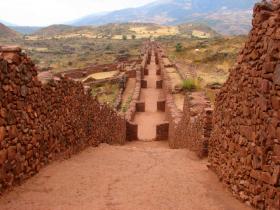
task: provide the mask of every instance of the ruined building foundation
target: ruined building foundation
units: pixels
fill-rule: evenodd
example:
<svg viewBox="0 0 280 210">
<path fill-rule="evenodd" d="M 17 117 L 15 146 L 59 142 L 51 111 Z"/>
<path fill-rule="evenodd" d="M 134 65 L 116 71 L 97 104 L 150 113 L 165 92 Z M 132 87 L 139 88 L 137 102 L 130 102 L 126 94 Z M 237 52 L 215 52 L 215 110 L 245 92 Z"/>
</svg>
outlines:
<svg viewBox="0 0 280 210">
<path fill-rule="evenodd" d="M 43 85 L 37 78 L 37 70 L 33 63 L 18 47 L 0 47 L 0 192 L 4 191 L 27 180 L 39 172 L 38 179 L 42 180 L 45 175 L 43 168 L 51 162 L 78 154 L 76 158 L 83 161 L 81 173 L 73 170 L 73 174 L 80 178 L 74 181 L 73 188 L 83 186 L 89 190 L 86 186 L 96 186 L 100 183 L 106 183 L 109 188 L 104 191 L 103 186 L 97 189 L 98 195 L 84 201 L 85 207 L 100 205 L 100 208 L 112 208 L 123 209 L 128 206 L 134 209 L 141 209 L 140 201 L 138 207 L 133 201 L 136 197 L 150 207 L 158 208 L 195 209 L 223 209 L 230 207 L 241 209 L 251 209 L 230 198 L 221 191 L 211 175 L 212 170 L 236 198 L 257 209 L 266 210 L 280 210 L 280 8 L 277 4 L 259 3 L 254 8 L 253 28 L 235 66 L 231 71 L 228 79 L 217 96 L 214 108 L 205 100 L 197 113 L 193 116 L 190 106 L 192 99 L 186 94 L 183 110 L 179 110 L 174 101 L 171 84 L 164 61 L 167 57 L 159 43 L 153 42 L 145 43 L 142 50 L 142 67 L 134 70 L 132 75 L 136 77 L 136 84 L 130 105 L 124 116 L 119 115 L 116 111 L 98 103 L 84 88 L 82 84 L 62 77 Z M 24 189 L 16 199 L 29 208 L 31 204 L 23 200 L 28 197 Z M 53 176 L 48 183 L 53 186 L 61 186 L 57 192 L 65 187 L 62 182 L 57 183 Z M 95 150 L 91 146 L 97 146 L 103 143 L 125 145 L 124 147 L 101 146 Z M 16 205 L 0 199 L 2 206 Z M 66 164 L 78 166 L 71 158 Z M 46 193 L 44 198 L 52 200 L 51 193 Z M 97 180 L 94 185 L 84 177 Z M 59 174 L 53 173 L 58 177 L 64 173 L 57 167 Z M 168 146 L 178 150 L 171 150 L 164 147 L 166 141 Z M 192 156 L 189 150 L 194 151 L 199 158 Z M 154 191 L 159 194 L 140 194 Z M 63 161 L 60 166 L 67 171 Z M 92 168 L 89 173 L 86 167 Z M 88 151 L 88 157 L 83 151 Z M 86 184 L 79 183 L 80 179 Z M 103 161 L 95 162 L 99 158 Z"/>
</svg>

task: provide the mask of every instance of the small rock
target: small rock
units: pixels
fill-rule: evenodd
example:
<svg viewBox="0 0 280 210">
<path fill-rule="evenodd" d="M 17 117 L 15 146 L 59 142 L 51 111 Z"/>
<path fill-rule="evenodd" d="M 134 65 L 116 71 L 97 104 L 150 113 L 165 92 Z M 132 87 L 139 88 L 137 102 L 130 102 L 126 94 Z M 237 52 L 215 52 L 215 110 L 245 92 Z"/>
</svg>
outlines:
<svg viewBox="0 0 280 210">
<path fill-rule="evenodd" d="M 5 134 L 5 127 L 0 127 L 0 143 L 4 140 Z"/>
<path fill-rule="evenodd" d="M 17 150 L 16 146 L 10 146 L 8 149 L 8 158 L 10 161 L 15 159 L 16 155 L 16 148 Z"/>
<path fill-rule="evenodd" d="M 7 152 L 4 148 L 4 150 L 0 150 L 0 165 L 3 165 L 7 158 Z"/>
<path fill-rule="evenodd" d="M 20 89 L 21 95 L 22 97 L 26 97 L 27 93 L 27 87 L 25 86 L 21 86 L 21 91 Z"/>
<path fill-rule="evenodd" d="M 274 84 L 279 85 L 280 85 L 280 64 L 278 64 L 275 69 L 273 77 L 273 80 Z"/>
</svg>

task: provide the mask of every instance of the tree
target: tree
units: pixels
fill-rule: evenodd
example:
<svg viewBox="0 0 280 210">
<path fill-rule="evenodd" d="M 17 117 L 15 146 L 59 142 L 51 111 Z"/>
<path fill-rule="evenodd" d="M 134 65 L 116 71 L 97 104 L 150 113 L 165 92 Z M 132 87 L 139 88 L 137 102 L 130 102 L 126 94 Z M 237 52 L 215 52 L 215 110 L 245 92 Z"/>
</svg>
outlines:
<svg viewBox="0 0 280 210">
<path fill-rule="evenodd" d="M 136 39 L 136 35 L 132 34 L 134 35 L 131 36 L 134 41 Z"/>
<path fill-rule="evenodd" d="M 183 47 L 181 43 L 177 43 L 175 49 L 176 47 L 176 52 L 181 52 L 183 49 Z"/>
<path fill-rule="evenodd" d="M 123 40 L 127 40 L 127 35 L 123 35 L 122 38 Z"/>
</svg>

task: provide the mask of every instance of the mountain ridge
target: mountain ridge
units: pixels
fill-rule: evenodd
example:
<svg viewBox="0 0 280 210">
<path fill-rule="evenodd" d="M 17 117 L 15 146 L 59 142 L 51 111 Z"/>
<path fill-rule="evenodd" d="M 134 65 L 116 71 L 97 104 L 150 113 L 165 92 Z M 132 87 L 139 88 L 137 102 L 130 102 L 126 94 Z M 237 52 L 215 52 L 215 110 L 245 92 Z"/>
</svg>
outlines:
<svg viewBox="0 0 280 210">
<path fill-rule="evenodd" d="M 234 1 L 230 0 L 167 0 L 163 1 L 156 1 L 140 7 L 134 8 L 130 8 L 114 11 L 101 15 L 87 16 L 71 23 L 76 26 L 91 25 L 97 26 L 112 23 L 135 22 L 147 22 L 165 25 L 176 25 L 188 22 L 203 22 L 205 23 L 210 22 L 210 27 L 212 27 L 220 33 L 227 34 L 239 34 L 239 27 L 241 33 L 247 33 L 251 25 L 252 8 L 257 1 L 255 0 L 238 0 Z M 240 16 L 243 18 L 237 21 L 228 15 L 224 21 L 222 14 L 226 12 L 231 13 L 233 17 Z M 222 23 L 223 27 L 216 27 L 218 21 Z M 211 21 L 215 23 L 211 25 Z M 232 27 L 232 23 L 234 23 L 234 27 Z"/>
<path fill-rule="evenodd" d="M 12 39 L 19 38 L 22 36 L 19 33 L 13 30 L 4 24 L 2 23 L 0 23 L 0 38 L 7 39 Z"/>
<path fill-rule="evenodd" d="M 33 26 L 8 26 L 8 27 L 17 32 L 23 35 L 29 35 L 36 32 L 37 31 L 45 27 Z"/>
</svg>

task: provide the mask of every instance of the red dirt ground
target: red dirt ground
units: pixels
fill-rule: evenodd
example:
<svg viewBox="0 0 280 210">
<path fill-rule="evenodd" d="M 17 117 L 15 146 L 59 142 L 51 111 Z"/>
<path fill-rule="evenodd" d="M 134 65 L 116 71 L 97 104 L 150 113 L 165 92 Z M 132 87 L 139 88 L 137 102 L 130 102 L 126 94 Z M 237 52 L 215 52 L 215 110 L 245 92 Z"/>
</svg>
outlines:
<svg viewBox="0 0 280 210">
<path fill-rule="evenodd" d="M 156 55 L 152 54 L 151 63 L 148 67 L 149 75 L 144 78 L 147 82 L 148 86 L 146 89 L 141 89 L 140 101 L 144 101 L 146 105 L 146 111 L 142 113 L 136 113 L 134 121 L 138 126 L 138 138 L 142 140 L 152 140 L 156 138 L 156 125 L 161 123 L 161 122 L 165 121 L 165 113 L 157 111 L 157 102 L 163 98 L 163 90 L 161 89 L 156 89 L 156 80 L 160 80 L 160 76 L 156 75 L 157 66 L 155 62 L 155 56 Z"/>
<path fill-rule="evenodd" d="M 250 208 L 236 200 L 230 193 L 226 191 L 213 173 L 208 170 L 206 166 L 207 162 L 198 160 L 195 155 L 186 149 L 178 150 L 169 149 L 166 142 L 143 142 L 139 141 L 130 143 L 125 146 L 111 146 L 104 144 L 96 148 L 90 148 L 68 160 L 60 162 L 55 162 L 45 168 L 37 175 L 29 180 L 21 186 L 16 188 L 11 192 L 4 195 L 0 200 L 0 209 L 3 210 L 172 210 L 250 210 Z"/>
</svg>

